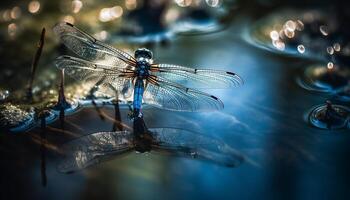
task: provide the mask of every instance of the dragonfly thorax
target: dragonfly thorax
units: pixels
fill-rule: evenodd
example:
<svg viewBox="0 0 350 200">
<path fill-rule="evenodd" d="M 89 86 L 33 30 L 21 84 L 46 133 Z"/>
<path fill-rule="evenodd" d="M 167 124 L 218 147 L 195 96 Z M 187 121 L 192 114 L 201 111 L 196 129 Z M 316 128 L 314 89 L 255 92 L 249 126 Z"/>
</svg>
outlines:
<svg viewBox="0 0 350 200">
<path fill-rule="evenodd" d="M 137 77 L 141 79 L 144 79 L 148 77 L 149 75 L 150 66 L 152 63 L 152 61 L 153 53 L 149 50 L 145 48 L 140 48 L 135 51 L 135 57 L 137 61 L 136 70 L 135 72 Z"/>
<path fill-rule="evenodd" d="M 135 72 L 137 77 L 141 79 L 144 79 L 148 77 L 150 73 L 149 74 L 150 67 L 150 63 L 146 60 L 139 60 L 141 61 L 137 61 L 136 71 Z"/>
</svg>

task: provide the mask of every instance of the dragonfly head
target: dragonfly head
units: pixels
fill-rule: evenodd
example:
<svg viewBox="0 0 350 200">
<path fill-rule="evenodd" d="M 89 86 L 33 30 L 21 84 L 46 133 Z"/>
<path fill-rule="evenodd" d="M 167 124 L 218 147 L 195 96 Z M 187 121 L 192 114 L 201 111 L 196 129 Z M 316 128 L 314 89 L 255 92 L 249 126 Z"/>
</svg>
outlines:
<svg viewBox="0 0 350 200">
<path fill-rule="evenodd" d="M 153 53 L 149 50 L 145 48 L 140 48 L 135 51 L 135 56 L 136 60 L 138 60 L 142 58 L 142 59 L 146 59 L 151 60 L 153 57 Z"/>
<path fill-rule="evenodd" d="M 137 77 L 141 78 L 142 79 L 146 78 L 149 76 L 150 64 L 152 64 L 152 59 L 153 55 L 151 51 L 145 48 L 140 48 L 135 51 L 135 57 L 137 61 L 137 66 L 136 73 Z"/>
</svg>

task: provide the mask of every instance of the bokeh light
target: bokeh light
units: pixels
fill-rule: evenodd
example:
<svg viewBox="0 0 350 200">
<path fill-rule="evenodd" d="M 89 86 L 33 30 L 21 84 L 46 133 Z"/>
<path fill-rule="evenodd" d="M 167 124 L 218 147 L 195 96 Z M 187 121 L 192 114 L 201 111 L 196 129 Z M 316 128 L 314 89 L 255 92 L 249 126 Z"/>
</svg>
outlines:
<svg viewBox="0 0 350 200">
<path fill-rule="evenodd" d="M 207 5 L 209 5 L 211 7 L 218 7 L 220 4 L 220 0 L 206 0 Z"/>
<path fill-rule="evenodd" d="M 28 5 L 28 11 L 33 14 L 38 12 L 40 10 L 40 6 L 41 6 L 39 1 L 31 1 Z"/>
<path fill-rule="evenodd" d="M 105 8 L 101 9 L 100 13 L 99 14 L 99 20 L 102 22 L 106 22 L 119 18 L 123 15 L 123 10 L 121 6 L 116 6 L 109 8 Z"/>
<path fill-rule="evenodd" d="M 178 6 L 183 7 L 187 7 L 191 5 L 192 4 L 192 0 L 175 0 L 175 2 Z"/>
<path fill-rule="evenodd" d="M 8 35 L 12 38 L 16 36 L 18 28 L 16 24 L 14 23 L 12 23 L 8 25 Z"/>
<path fill-rule="evenodd" d="M 10 15 L 12 19 L 17 19 L 21 17 L 21 13 L 22 13 L 21 9 L 17 6 L 16 6 L 11 10 Z"/>
<path fill-rule="evenodd" d="M 125 0 L 125 5 L 126 9 L 131 10 L 135 9 L 137 6 L 137 1 L 135 0 Z"/>
<path fill-rule="evenodd" d="M 83 6 L 83 5 L 82 1 L 78 0 L 73 0 L 72 3 L 72 9 L 73 13 L 78 13 L 80 11 Z"/>
<path fill-rule="evenodd" d="M 63 17 L 62 20 L 63 21 L 73 24 L 75 23 L 75 18 L 74 17 L 70 15 L 67 15 Z"/>
</svg>

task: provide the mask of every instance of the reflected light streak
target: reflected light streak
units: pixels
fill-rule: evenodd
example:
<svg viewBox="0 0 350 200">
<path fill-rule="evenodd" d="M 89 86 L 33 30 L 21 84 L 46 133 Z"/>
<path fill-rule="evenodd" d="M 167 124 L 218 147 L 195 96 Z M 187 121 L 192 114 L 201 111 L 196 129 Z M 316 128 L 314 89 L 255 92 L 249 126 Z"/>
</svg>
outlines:
<svg viewBox="0 0 350 200">
<path fill-rule="evenodd" d="M 328 31 L 328 27 L 324 25 L 323 25 L 319 27 L 319 29 L 322 34 L 322 35 L 327 36 L 329 34 Z"/>
</svg>

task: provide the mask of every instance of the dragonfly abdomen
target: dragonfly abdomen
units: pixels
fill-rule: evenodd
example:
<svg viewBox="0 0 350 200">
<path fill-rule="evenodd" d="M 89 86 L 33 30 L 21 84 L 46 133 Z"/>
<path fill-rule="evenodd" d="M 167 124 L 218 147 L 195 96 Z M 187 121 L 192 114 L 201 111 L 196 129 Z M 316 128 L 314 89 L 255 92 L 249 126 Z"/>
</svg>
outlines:
<svg viewBox="0 0 350 200">
<path fill-rule="evenodd" d="M 134 95 L 133 102 L 134 113 L 139 113 L 141 109 L 142 100 L 143 98 L 144 88 L 144 84 L 142 79 L 137 79 L 135 83 L 134 91 Z"/>
</svg>

